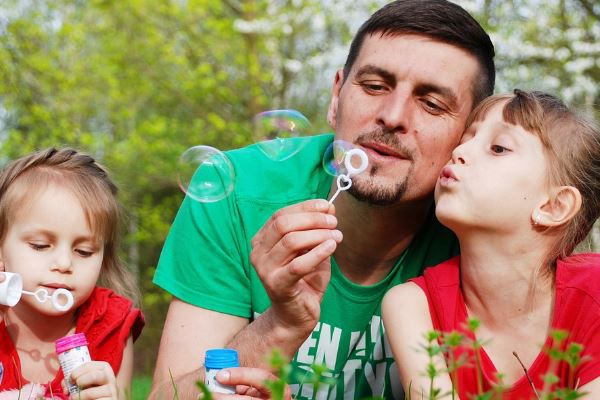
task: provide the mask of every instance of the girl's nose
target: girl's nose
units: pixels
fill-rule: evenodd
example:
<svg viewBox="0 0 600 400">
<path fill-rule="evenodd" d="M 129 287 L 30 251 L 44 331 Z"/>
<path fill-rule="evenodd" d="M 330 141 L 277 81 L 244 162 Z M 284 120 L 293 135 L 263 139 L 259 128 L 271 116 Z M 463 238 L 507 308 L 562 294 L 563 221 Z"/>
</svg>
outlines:
<svg viewBox="0 0 600 400">
<path fill-rule="evenodd" d="M 466 164 L 467 162 L 465 149 L 466 149 L 465 143 L 462 143 L 455 148 L 452 153 L 452 159 L 453 163 L 458 164 Z"/>
<path fill-rule="evenodd" d="M 70 252 L 70 250 L 68 251 L 61 250 L 57 256 L 53 265 L 52 270 L 54 270 L 63 273 L 72 272 L 72 258 Z"/>
</svg>

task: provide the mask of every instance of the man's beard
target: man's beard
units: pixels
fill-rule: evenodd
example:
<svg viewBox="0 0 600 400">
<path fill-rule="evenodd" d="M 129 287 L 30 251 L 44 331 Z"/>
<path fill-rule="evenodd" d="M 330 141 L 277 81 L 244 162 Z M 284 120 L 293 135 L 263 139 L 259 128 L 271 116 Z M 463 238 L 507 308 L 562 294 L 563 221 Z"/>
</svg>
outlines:
<svg viewBox="0 0 600 400">
<path fill-rule="evenodd" d="M 371 205 L 386 206 L 396 204 L 401 200 L 407 190 L 408 182 L 408 178 L 412 172 L 412 165 L 404 179 L 398 181 L 391 184 L 378 184 L 376 176 L 380 167 L 377 165 L 372 165 L 370 170 L 366 171 L 360 176 L 353 178 L 353 184 L 348 192 L 357 200 L 366 202 Z M 382 130 L 376 130 L 359 136 L 356 140 L 356 143 L 375 142 L 384 144 L 400 154 L 407 160 L 413 160 L 412 152 L 405 146 L 400 141 L 395 133 Z"/>
<path fill-rule="evenodd" d="M 368 177 L 363 176 L 362 179 L 353 178 L 353 184 L 348 191 L 356 200 L 367 202 L 368 204 L 380 206 L 386 206 L 396 204 L 401 200 L 407 189 L 408 176 L 404 179 L 391 185 L 378 185 L 375 181 L 374 177 L 379 167 L 375 166 L 371 170 Z"/>
</svg>

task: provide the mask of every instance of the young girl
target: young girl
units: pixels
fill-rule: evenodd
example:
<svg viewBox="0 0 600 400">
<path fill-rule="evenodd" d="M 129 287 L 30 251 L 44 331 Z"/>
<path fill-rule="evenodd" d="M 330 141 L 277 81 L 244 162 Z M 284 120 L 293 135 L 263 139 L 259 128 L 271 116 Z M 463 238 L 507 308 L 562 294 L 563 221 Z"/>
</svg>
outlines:
<svg viewBox="0 0 600 400">
<path fill-rule="evenodd" d="M 9 164 L 0 175 L 0 271 L 14 272 L 22 275 L 24 291 L 45 289 L 51 294 L 59 288 L 66 288 L 74 296 L 74 306 L 68 311 L 56 311 L 50 302 L 40 303 L 31 296 L 23 295 L 17 306 L 2 309 L 0 333 L 0 399 L 9 398 L 68 398 L 62 385 L 63 377 L 55 352 L 55 340 L 76 332 L 85 333 L 92 360 L 72 371 L 71 378 L 81 389 L 75 399 L 123 398 L 130 386 L 133 357 L 133 342 L 140 334 L 144 321 L 140 310 L 133 307 L 131 299 L 136 299 L 137 293 L 132 276 L 122 265 L 117 257 L 119 208 L 116 196 L 117 190 L 104 169 L 90 157 L 70 149 L 57 150 L 52 148 L 22 158 Z"/>
<path fill-rule="evenodd" d="M 551 330 L 560 329 L 570 332 L 565 342 L 583 344 L 584 362 L 571 372 L 566 362 L 559 363 L 555 372 L 559 379 L 555 387 L 579 387 L 589 398 L 600 399 L 600 255 L 589 254 L 571 255 L 577 244 L 586 237 L 600 213 L 600 133 L 594 125 L 577 116 L 555 97 L 544 93 L 515 90 L 514 95 L 499 95 L 489 98 L 476 108 L 469 119 L 464 137 L 439 177 L 436 188 L 436 213 L 440 221 L 454 231 L 460 240 L 461 256 L 426 270 L 424 276 L 390 290 L 383 302 L 384 324 L 400 373 L 402 383 L 415 399 L 430 395 L 430 379 L 425 375 L 429 359 L 423 348 L 425 334 L 435 329 L 444 332 L 459 331 L 483 344 L 476 357 L 472 345 L 457 348 L 454 357 L 462 355 L 469 360 L 450 375 L 443 373 L 433 383 L 443 393 L 450 392 L 453 383 L 461 400 L 473 399 L 477 394 L 490 389 L 497 381 L 497 372 L 503 373 L 504 399 L 531 399 L 544 392 L 543 376 L 553 365 L 547 352 L 552 343 Z M 477 319 L 480 323 L 474 338 L 466 327 L 467 319 Z M 434 359 L 439 369 L 446 368 L 443 359 Z"/>
</svg>

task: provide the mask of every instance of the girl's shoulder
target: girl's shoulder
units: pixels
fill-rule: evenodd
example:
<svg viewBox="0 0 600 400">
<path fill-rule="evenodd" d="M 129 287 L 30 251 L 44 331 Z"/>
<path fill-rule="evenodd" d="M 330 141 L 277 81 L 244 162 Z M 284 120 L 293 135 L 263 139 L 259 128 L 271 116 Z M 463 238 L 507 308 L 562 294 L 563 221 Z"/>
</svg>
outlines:
<svg viewBox="0 0 600 400">
<path fill-rule="evenodd" d="M 557 282 L 571 286 L 575 286 L 600 288 L 600 279 L 593 279 L 600 277 L 600 253 L 582 253 L 572 255 L 564 259 L 558 260 L 556 268 Z"/>
<path fill-rule="evenodd" d="M 425 269 L 423 275 L 419 277 L 410 280 L 415 283 L 425 291 L 434 290 L 441 287 L 458 287 L 460 284 L 460 275 L 459 271 L 460 265 L 460 256 L 456 256 L 439 264 Z"/>
<path fill-rule="evenodd" d="M 557 292 L 563 292 L 563 296 L 567 296 L 571 298 L 582 300 L 586 299 L 596 304 L 600 311 L 600 254 L 592 253 L 582 253 L 573 255 L 561 260 L 557 260 L 556 273 L 556 284 Z"/>
</svg>

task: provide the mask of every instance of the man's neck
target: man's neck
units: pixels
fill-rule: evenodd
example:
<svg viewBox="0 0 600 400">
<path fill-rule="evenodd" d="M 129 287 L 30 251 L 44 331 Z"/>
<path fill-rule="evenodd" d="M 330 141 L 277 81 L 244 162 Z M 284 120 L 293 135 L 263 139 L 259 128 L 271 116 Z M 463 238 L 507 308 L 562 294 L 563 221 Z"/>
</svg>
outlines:
<svg viewBox="0 0 600 400">
<path fill-rule="evenodd" d="M 423 201 L 400 205 L 390 206 L 374 206 L 357 200 L 348 193 L 345 193 L 336 200 L 336 214 L 338 221 L 338 227 L 344 235 L 344 239 L 338 246 L 334 255 L 342 273 L 354 283 L 365 285 L 375 284 L 385 278 L 422 226 L 432 205 L 432 201 Z"/>
</svg>

